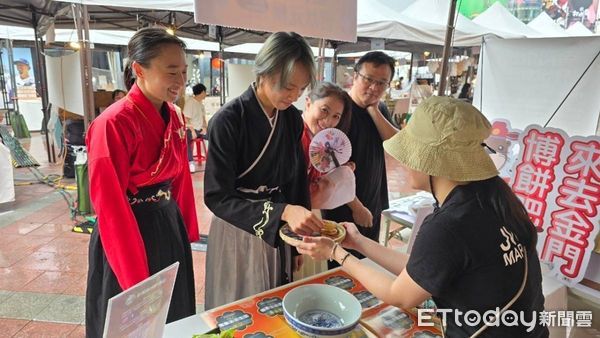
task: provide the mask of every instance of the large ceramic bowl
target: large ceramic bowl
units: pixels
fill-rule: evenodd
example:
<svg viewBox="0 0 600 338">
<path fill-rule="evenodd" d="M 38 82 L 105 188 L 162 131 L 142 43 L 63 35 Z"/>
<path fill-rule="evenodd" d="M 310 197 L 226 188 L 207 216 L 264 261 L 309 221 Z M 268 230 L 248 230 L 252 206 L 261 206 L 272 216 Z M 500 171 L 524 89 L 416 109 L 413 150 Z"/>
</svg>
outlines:
<svg viewBox="0 0 600 338">
<path fill-rule="evenodd" d="M 360 303 L 352 294 L 340 288 L 324 284 L 309 284 L 294 288 L 284 296 L 282 304 L 285 318 L 289 325 L 302 336 L 317 337 L 346 337 L 348 333 L 352 331 L 358 323 L 362 311 Z"/>
</svg>

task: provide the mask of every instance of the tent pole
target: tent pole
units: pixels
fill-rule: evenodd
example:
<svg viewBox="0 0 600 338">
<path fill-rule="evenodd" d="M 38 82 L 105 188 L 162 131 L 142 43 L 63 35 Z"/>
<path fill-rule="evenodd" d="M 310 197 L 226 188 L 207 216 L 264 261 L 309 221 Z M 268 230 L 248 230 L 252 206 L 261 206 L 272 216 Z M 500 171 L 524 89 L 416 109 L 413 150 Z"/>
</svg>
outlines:
<svg viewBox="0 0 600 338">
<path fill-rule="evenodd" d="M 9 73 L 11 81 L 12 95 L 9 93 L 12 97 L 8 98 L 11 102 L 12 100 L 13 110 L 14 111 L 20 112 L 18 100 L 18 93 L 16 83 L 16 76 L 14 64 L 14 53 L 12 45 L 12 40 L 6 38 L 6 46 L 8 53 L 7 52 L 9 67 Z M 13 123 L 11 120 L 11 125 Z"/>
<path fill-rule="evenodd" d="M 36 59 L 35 68 L 36 66 L 36 87 L 40 89 L 40 94 L 42 102 L 42 109 L 43 117 L 42 130 L 45 135 L 45 140 L 48 159 L 49 163 L 55 163 L 54 153 L 51 149 L 48 132 L 48 123 L 50 116 L 48 108 L 47 81 L 45 77 L 45 73 L 43 69 L 43 60 L 44 56 L 41 52 L 42 41 L 38 34 L 38 22 L 36 12 L 32 10 L 32 24 L 34 32 Z"/>
<path fill-rule="evenodd" d="M 325 39 L 320 39 L 319 43 L 318 56 L 318 64 L 317 62 L 318 68 L 318 75 L 317 77 L 319 81 L 323 81 L 324 77 L 324 61 L 325 55 L 324 50 L 325 52 L 325 46 L 326 42 Z"/>
<path fill-rule="evenodd" d="M 336 83 L 337 81 L 337 65 L 338 61 L 337 59 L 338 51 L 337 44 L 333 42 L 330 42 L 334 50 L 333 53 L 331 64 L 332 64 L 331 81 L 332 83 Z"/>
<path fill-rule="evenodd" d="M 213 96 L 213 90 L 212 90 L 214 87 L 213 79 L 213 75 L 212 62 L 214 58 L 214 52 L 212 51 L 211 50 L 210 55 L 211 55 L 209 65 L 209 79 L 210 87 L 208 90 L 211 96 Z"/>
<path fill-rule="evenodd" d="M 220 75 L 219 73 L 220 83 L 220 104 L 222 107 L 225 103 L 225 76 L 224 72 L 225 68 L 224 56 L 223 37 L 222 26 L 217 26 L 217 35 L 219 46 L 219 54 L 218 52 Z"/>
<path fill-rule="evenodd" d="M 451 0 L 451 2 L 448 17 L 447 27 L 443 52 L 442 63 L 441 77 L 439 86 L 438 91 L 438 96 L 444 96 L 447 82 L 448 66 L 448 59 L 450 55 L 452 38 L 454 29 L 454 23 L 455 19 L 456 11 L 457 0 Z"/>
<path fill-rule="evenodd" d="M 414 57 L 414 53 L 411 52 L 410 63 L 409 71 L 408 76 L 408 83 L 410 83 L 412 82 L 413 64 Z"/>
<path fill-rule="evenodd" d="M 89 125 L 94 118 L 93 86 L 92 81 L 91 53 L 89 43 L 89 19 L 86 5 L 76 4 L 75 7 L 78 39 L 80 43 L 80 52 L 81 78 L 83 93 L 83 107 L 84 127 L 86 131 L 89 127 Z"/>
<path fill-rule="evenodd" d="M 598 113 L 598 119 L 596 131 L 596 136 L 600 136 L 600 110 Z"/>
</svg>

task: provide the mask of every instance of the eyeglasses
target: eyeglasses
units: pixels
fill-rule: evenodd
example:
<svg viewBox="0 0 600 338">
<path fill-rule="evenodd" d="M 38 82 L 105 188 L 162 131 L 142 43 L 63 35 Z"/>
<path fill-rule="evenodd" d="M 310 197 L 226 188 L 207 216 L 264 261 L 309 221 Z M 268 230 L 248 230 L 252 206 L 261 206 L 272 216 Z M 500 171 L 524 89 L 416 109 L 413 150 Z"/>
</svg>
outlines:
<svg viewBox="0 0 600 338">
<path fill-rule="evenodd" d="M 376 88 L 377 87 L 384 89 L 388 87 L 389 86 L 389 82 L 386 81 L 376 80 L 369 77 L 360 73 L 361 72 L 356 72 L 368 86 L 372 86 L 373 84 Z"/>
</svg>

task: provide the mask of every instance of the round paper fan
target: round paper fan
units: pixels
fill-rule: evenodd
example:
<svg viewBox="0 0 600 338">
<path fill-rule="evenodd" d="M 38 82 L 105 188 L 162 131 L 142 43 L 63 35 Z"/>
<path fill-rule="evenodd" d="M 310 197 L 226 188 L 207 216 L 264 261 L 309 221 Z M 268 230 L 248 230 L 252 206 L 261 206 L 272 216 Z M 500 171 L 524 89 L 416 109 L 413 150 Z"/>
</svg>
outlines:
<svg viewBox="0 0 600 338">
<path fill-rule="evenodd" d="M 327 128 L 317 133 L 313 138 L 309 147 L 309 155 L 311 163 L 319 172 L 326 173 L 333 169 L 346 163 L 350 158 L 352 151 L 351 143 L 347 136 L 340 130 L 335 128 Z"/>
</svg>

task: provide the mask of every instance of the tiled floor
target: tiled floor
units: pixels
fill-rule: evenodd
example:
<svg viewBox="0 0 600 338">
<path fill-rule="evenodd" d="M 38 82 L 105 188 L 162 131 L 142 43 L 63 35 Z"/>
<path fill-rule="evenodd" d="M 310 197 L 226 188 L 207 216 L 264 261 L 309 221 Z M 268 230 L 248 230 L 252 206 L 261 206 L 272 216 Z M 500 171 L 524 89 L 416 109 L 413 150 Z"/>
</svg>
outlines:
<svg viewBox="0 0 600 338">
<path fill-rule="evenodd" d="M 17 201 L 0 205 L 0 337 L 84 337 L 84 299 L 86 284 L 88 235 L 70 232 L 73 225 L 67 204 L 61 195 L 53 188 L 43 184 L 29 184 L 36 181 L 28 169 L 15 169 L 15 176 Z M 61 174 L 61 165 L 48 165 L 41 135 L 34 133 L 31 140 L 22 140 L 23 144 L 42 165 L 39 169 L 44 175 Z M 192 174 L 201 233 L 208 233 L 211 214 L 203 202 L 203 172 Z M 388 159 L 388 179 L 390 199 L 397 198 L 406 192 L 404 171 L 393 160 Z M 205 253 L 193 251 L 196 298 L 199 310 L 203 308 L 204 296 L 204 271 Z M 73 180 L 65 179 L 61 183 L 73 187 Z M 74 197 L 75 191 L 69 190 Z"/>
</svg>

